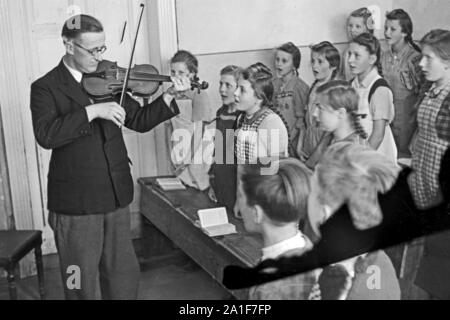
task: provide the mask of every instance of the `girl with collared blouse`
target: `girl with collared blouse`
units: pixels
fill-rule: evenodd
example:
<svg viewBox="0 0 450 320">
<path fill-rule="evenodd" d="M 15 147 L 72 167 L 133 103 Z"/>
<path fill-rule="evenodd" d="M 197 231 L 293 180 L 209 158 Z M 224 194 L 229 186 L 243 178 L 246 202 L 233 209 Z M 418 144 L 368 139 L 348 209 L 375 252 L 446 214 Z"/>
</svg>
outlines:
<svg viewBox="0 0 450 320">
<path fill-rule="evenodd" d="M 298 158 L 300 152 L 302 147 L 303 139 L 306 129 L 305 118 L 308 100 L 309 86 L 299 76 L 299 70 L 301 62 L 301 51 L 292 42 L 288 42 L 277 48 L 275 55 L 275 76 L 273 81 L 274 87 L 273 101 L 274 109 L 278 111 L 285 121 L 290 136 L 289 151 L 290 156 Z"/>
<path fill-rule="evenodd" d="M 421 57 L 421 53 L 420 49 L 414 42 L 412 38 L 413 24 L 409 15 L 403 9 L 396 9 L 386 14 L 385 33 L 385 37 L 388 44 L 388 49 L 382 53 L 381 62 L 384 77 L 393 91 L 395 112 L 395 117 L 391 126 L 398 151 L 399 158 L 410 158 L 411 154 L 409 148 L 409 144 L 412 136 L 416 128 L 416 118 L 417 112 L 416 105 L 422 81 L 422 76 L 419 64 Z"/>
<path fill-rule="evenodd" d="M 381 76 L 382 70 L 380 62 L 381 56 L 380 44 L 376 37 L 368 33 L 364 33 L 355 38 L 351 43 L 349 49 L 348 61 L 351 72 L 356 76 L 351 84 L 357 91 L 360 98 L 358 113 L 367 116 L 361 122 L 365 130 L 369 134 L 368 143 L 369 146 L 383 154 L 394 163 L 397 163 L 397 149 L 390 126 L 395 114 L 393 100 L 393 94 L 387 83 Z"/>
<path fill-rule="evenodd" d="M 408 13 L 401 9 L 396 9 L 387 13 L 384 32 L 388 46 L 387 50 L 382 52 L 381 63 L 383 71 L 383 75 L 392 90 L 394 99 L 395 115 L 391 127 L 395 142 L 398 149 L 398 158 L 411 158 L 411 154 L 409 145 L 417 126 L 416 118 L 417 114 L 417 101 L 422 81 L 422 74 L 419 66 L 419 62 L 421 58 L 421 50 L 414 42 L 412 37 L 413 27 L 412 21 Z M 421 255 L 421 241 L 417 240 L 408 244 L 404 244 L 385 250 L 388 254 L 393 262 L 398 274 L 402 285 L 405 289 L 405 294 L 409 293 L 417 268 L 417 264 L 409 261 L 417 261 Z"/>
<path fill-rule="evenodd" d="M 420 64 L 427 82 L 423 87 L 419 100 L 420 101 L 417 118 L 418 124 L 417 134 L 412 145 L 412 165 L 413 171 L 408 180 L 416 206 L 422 209 L 432 207 L 439 204 L 443 201 L 443 195 L 440 189 L 438 180 L 442 157 L 450 144 L 450 30 L 431 30 L 421 41 L 422 57 Z M 435 298 L 444 299 L 450 299 L 450 286 L 448 280 L 450 276 L 450 232 L 427 237 L 425 241 L 424 254 L 418 272 L 415 283 Z"/>
</svg>

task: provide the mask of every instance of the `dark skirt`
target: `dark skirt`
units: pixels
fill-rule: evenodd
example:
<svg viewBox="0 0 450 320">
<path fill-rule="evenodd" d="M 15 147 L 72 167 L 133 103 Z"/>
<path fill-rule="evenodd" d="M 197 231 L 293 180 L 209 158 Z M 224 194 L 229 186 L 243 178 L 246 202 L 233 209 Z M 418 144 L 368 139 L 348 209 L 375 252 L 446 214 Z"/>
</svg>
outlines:
<svg viewBox="0 0 450 320">
<path fill-rule="evenodd" d="M 212 173 L 211 185 L 214 191 L 219 205 L 226 207 L 229 212 L 232 214 L 236 200 L 237 182 L 237 166 L 233 164 L 213 164 L 210 172 Z"/>
</svg>

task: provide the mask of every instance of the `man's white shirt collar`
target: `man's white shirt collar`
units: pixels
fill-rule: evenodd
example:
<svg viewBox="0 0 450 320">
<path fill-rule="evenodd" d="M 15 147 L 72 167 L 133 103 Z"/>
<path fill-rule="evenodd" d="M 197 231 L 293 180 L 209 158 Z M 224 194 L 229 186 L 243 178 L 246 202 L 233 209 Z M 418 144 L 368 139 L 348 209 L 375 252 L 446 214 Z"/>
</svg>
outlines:
<svg viewBox="0 0 450 320">
<path fill-rule="evenodd" d="M 81 72 L 69 66 L 63 59 L 63 62 L 66 68 L 67 68 L 74 78 L 78 83 L 81 83 L 83 75 Z"/>
<path fill-rule="evenodd" d="M 305 238 L 301 232 L 299 232 L 293 237 L 288 239 L 268 247 L 262 249 L 262 256 L 261 260 L 274 259 L 291 250 L 304 248 L 307 244 Z"/>
</svg>

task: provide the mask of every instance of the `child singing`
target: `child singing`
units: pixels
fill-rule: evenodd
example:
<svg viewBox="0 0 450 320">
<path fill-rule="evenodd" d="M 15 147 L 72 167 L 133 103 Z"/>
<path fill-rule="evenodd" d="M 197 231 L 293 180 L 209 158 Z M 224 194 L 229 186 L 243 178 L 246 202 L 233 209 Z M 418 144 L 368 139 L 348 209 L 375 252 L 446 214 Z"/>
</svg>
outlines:
<svg viewBox="0 0 450 320">
<path fill-rule="evenodd" d="M 301 52 L 291 41 L 277 48 L 275 55 L 275 67 L 276 71 L 274 81 L 274 94 L 273 102 L 275 109 L 279 111 L 281 116 L 285 120 L 289 134 L 289 154 L 294 157 L 298 157 L 298 154 L 302 147 L 303 139 L 305 132 L 305 116 L 309 91 L 309 87 L 299 76 L 299 70 L 301 62 Z"/>
<path fill-rule="evenodd" d="M 320 160 L 323 154 L 329 146 L 335 143 L 344 141 L 361 144 L 365 144 L 365 139 L 367 139 L 367 135 L 360 122 L 361 115 L 358 112 L 359 97 L 355 89 L 350 86 L 347 81 L 339 80 L 333 80 L 319 87 L 317 91 L 316 109 L 314 114 L 321 129 L 325 134 L 311 156 L 306 163 L 308 167 L 313 169 Z"/>
<path fill-rule="evenodd" d="M 366 115 L 366 118 L 361 120 L 362 125 L 369 136 L 368 141 L 369 146 L 383 154 L 394 163 L 397 163 L 397 149 L 390 126 L 393 120 L 395 115 L 392 92 L 387 83 L 382 77 L 381 58 L 381 53 L 380 44 L 376 37 L 368 33 L 364 33 L 354 38 L 349 47 L 348 63 L 351 71 L 356 77 L 352 82 L 352 86 L 356 89 L 360 98 L 358 113 Z"/>
<path fill-rule="evenodd" d="M 316 118 L 314 115 L 316 108 L 317 88 L 330 81 L 334 80 L 338 77 L 340 62 L 340 55 L 338 50 L 328 41 L 324 41 L 311 47 L 311 65 L 315 81 L 311 87 L 310 94 L 309 94 L 307 111 L 305 119 L 306 131 L 300 157 L 301 161 L 306 161 L 311 155 L 323 135 L 323 131 L 319 127 Z"/>
<path fill-rule="evenodd" d="M 232 212 L 236 201 L 236 184 L 237 170 L 235 158 L 234 132 L 237 118 L 240 112 L 237 109 L 234 94 L 237 89 L 237 82 L 242 69 L 234 65 L 230 65 L 221 70 L 219 91 L 223 105 L 217 112 L 216 117 L 216 125 L 215 148 L 214 161 L 211 167 L 210 174 L 210 178 L 212 189 L 209 195 L 220 205 L 226 207 L 228 211 Z"/>
<path fill-rule="evenodd" d="M 422 80 L 422 76 L 419 64 L 421 57 L 421 50 L 412 40 L 413 25 L 410 17 L 403 9 L 396 9 L 386 14 L 385 35 L 388 45 L 388 49 L 382 53 L 381 63 L 383 71 L 383 75 L 393 92 L 395 112 L 395 117 L 391 127 L 398 150 L 398 154 L 399 158 L 411 158 L 411 154 L 409 148 L 409 144 L 416 127 L 416 120 L 417 112 L 416 105 Z"/>
</svg>

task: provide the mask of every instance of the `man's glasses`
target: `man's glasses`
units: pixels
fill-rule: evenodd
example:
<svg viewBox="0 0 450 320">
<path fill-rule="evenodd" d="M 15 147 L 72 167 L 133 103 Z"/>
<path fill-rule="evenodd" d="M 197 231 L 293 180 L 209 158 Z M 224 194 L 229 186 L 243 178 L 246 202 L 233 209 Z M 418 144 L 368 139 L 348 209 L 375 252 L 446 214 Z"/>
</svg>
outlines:
<svg viewBox="0 0 450 320">
<path fill-rule="evenodd" d="M 99 54 L 103 54 L 107 49 L 107 47 L 105 46 L 99 47 L 101 48 L 88 49 L 79 44 L 75 42 L 74 43 L 75 45 L 80 48 L 91 54 L 94 57 Z"/>
</svg>

